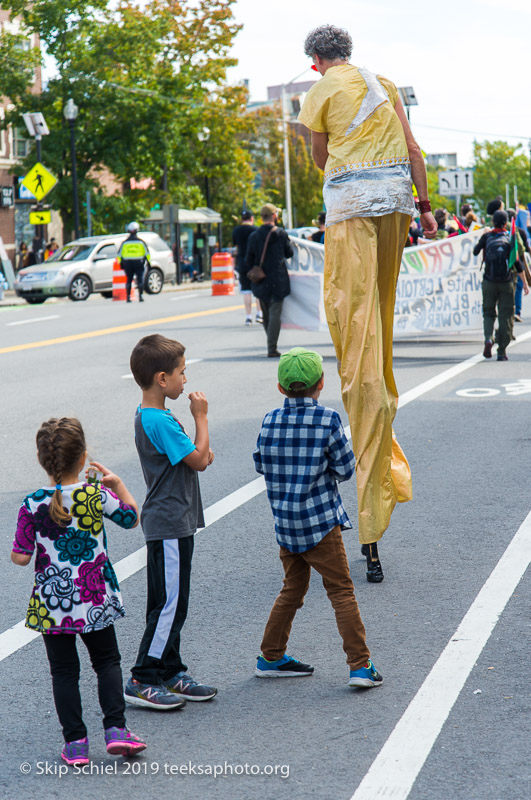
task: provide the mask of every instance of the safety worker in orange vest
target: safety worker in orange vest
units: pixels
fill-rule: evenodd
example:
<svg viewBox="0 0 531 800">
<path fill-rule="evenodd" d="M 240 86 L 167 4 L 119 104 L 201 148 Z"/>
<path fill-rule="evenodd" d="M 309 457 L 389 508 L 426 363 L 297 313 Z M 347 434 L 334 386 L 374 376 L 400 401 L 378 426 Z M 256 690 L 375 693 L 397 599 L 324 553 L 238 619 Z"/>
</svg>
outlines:
<svg viewBox="0 0 531 800">
<path fill-rule="evenodd" d="M 138 237 L 139 225 L 137 222 L 131 222 L 127 228 L 129 236 L 122 244 L 119 251 L 118 258 L 121 267 L 125 272 L 127 277 L 126 288 L 126 296 L 127 302 L 131 302 L 130 298 L 132 281 L 135 276 L 139 295 L 139 302 L 143 302 L 144 270 L 146 265 L 150 265 L 150 255 L 148 247 L 143 240 Z"/>
</svg>

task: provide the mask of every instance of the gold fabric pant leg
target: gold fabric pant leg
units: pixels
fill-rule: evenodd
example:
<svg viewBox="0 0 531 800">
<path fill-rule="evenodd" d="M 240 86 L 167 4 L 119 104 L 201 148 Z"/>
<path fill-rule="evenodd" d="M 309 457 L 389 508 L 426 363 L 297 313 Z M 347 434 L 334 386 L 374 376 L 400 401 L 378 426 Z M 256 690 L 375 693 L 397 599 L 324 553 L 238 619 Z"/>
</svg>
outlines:
<svg viewBox="0 0 531 800">
<path fill-rule="evenodd" d="M 412 498 L 411 475 L 408 463 L 393 433 L 392 426 L 398 403 L 398 395 L 392 368 L 393 324 L 396 288 L 402 253 L 410 223 L 410 217 L 399 212 L 379 217 L 356 217 L 333 225 L 326 229 L 324 292 L 325 310 L 339 365 L 343 402 L 350 421 L 354 453 L 356 457 L 359 533 L 360 543 L 378 542 L 389 525 L 391 514 L 397 501 L 404 502 Z"/>
</svg>

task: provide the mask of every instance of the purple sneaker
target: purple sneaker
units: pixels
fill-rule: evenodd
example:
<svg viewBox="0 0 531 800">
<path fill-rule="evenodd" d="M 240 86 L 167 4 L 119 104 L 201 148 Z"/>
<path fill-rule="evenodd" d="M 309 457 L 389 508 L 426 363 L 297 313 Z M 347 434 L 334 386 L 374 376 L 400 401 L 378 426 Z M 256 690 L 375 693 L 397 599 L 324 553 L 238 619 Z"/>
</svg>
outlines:
<svg viewBox="0 0 531 800">
<path fill-rule="evenodd" d="M 89 749 L 88 737 L 85 738 L 65 743 L 60 757 L 70 766 L 81 765 L 85 765 L 89 763 L 89 759 L 88 755 Z"/>
<path fill-rule="evenodd" d="M 116 755 L 131 756 L 139 753 L 146 749 L 147 745 L 138 737 L 132 733 L 126 728 L 111 727 L 105 730 L 105 740 L 108 754 Z"/>
</svg>

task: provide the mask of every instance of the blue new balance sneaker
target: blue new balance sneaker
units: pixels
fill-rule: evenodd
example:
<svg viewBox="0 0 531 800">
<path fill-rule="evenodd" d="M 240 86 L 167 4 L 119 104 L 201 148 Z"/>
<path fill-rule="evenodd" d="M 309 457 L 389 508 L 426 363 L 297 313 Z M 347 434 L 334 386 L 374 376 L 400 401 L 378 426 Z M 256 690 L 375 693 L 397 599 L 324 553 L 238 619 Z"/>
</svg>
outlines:
<svg viewBox="0 0 531 800">
<path fill-rule="evenodd" d="M 364 667 L 350 671 L 349 686 L 354 687 L 371 688 L 381 685 L 383 681 L 383 676 L 378 672 L 370 659 L 369 659 Z"/>
<path fill-rule="evenodd" d="M 217 693 L 217 688 L 201 684 L 184 672 L 180 672 L 169 681 L 165 681 L 164 686 L 175 696 L 183 700 L 196 701 L 208 701 L 215 697 Z"/>
<path fill-rule="evenodd" d="M 280 659 L 275 661 L 269 661 L 261 655 L 257 660 L 257 665 L 255 671 L 255 675 L 260 678 L 274 678 L 295 677 L 308 676 L 312 675 L 314 671 L 314 667 L 303 663 L 289 656 L 285 655 Z"/>
<path fill-rule="evenodd" d="M 172 693 L 169 689 L 162 685 L 151 685 L 141 683 L 131 677 L 127 683 L 124 692 L 124 700 L 129 704 L 163 711 L 182 708 L 186 703 L 186 701 Z"/>
</svg>

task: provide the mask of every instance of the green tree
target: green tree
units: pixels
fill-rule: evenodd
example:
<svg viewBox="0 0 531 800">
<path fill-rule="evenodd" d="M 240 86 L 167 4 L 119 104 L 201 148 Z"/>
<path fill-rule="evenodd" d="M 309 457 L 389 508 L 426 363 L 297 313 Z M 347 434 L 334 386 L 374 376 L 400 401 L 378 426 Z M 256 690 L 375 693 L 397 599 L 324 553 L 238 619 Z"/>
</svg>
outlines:
<svg viewBox="0 0 531 800">
<path fill-rule="evenodd" d="M 39 49 L 34 47 L 26 51 L 27 37 L 24 33 L 13 34 L 3 30 L 0 40 L 0 96 L 7 97 L 15 102 L 25 97 L 34 79 L 35 68 L 40 65 L 40 54 Z"/>
<path fill-rule="evenodd" d="M 264 107 L 253 114 L 254 129 L 248 144 L 251 155 L 255 175 L 259 176 L 259 195 L 262 202 L 271 202 L 280 207 L 285 207 L 285 184 L 283 139 L 280 103 L 272 107 Z M 295 124 L 288 124 L 288 142 L 290 163 L 293 222 L 296 227 L 309 225 L 323 208 L 322 191 L 323 173 L 315 166 L 311 154 L 309 139 L 302 134 L 300 126 Z"/>
<path fill-rule="evenodd" d="M 240 134 L 249 127 L 244 115 L 246 94 L 242 87 L 227 87 L 225 70 L 236 62 L 227 55 L 239 27 L 233 21 L 232 6 L 236 0 L 119 0 L 117 4 L 106 0 L 32 0 L 4 0 L 3 7 L 22 15 L 28 30 L 39 32 L 49 54 L 56 60 L 57 72 L 40 96 L 17 93 L 8 122 L 17 123 L 23 110 L 43 110 L 51 133 L 43 143 L 43 160 L 60 180 L 50 199 L 60 209 L 67 228 L 71 228 L 72 200 L 68 128 L 61 113 L 68 98 L 72 97 L 80 110 L 76 128 L 79 193 L 92 190 L 96 229 L 119 226 L 137 214 L 145 215 L 154 204 L 173 201 L 182 205 L 205 201 L 202 196 L 205 174 L 209 177 L 213 199 L 221 204 L 225 217 L 234 195 L 249 193 L 253 178 Z M 107 198 L 98 186 L 97 170 L 107 168 L 123 186 L 122 197 Z M 140 179 L 152 177 L 151 190 L 130 190 L 130 178 Z M 206 146 L 198 140 L 197 132 L 207 125 L 212 133 Z M 34 160 L 34 152 L 28 158 L 26 167 Z"/>
<path fill-rule="evenodd" d="M 513 146 L 504 141 L 484 142 L 475 142 L 473 153 L 475 199 L 481 211 L 485 209 L 487 203 L 498 195 L 505 197 L 505 186 L 509 184 L 511 205 L 513 201 L 513 187 L 517 185 L 519 198 L 524 203 L 531 201 L 530 180 L 529 172 L 530 168 L 529 158 L 522 151 L 522 145 Z"/>
</svg>

